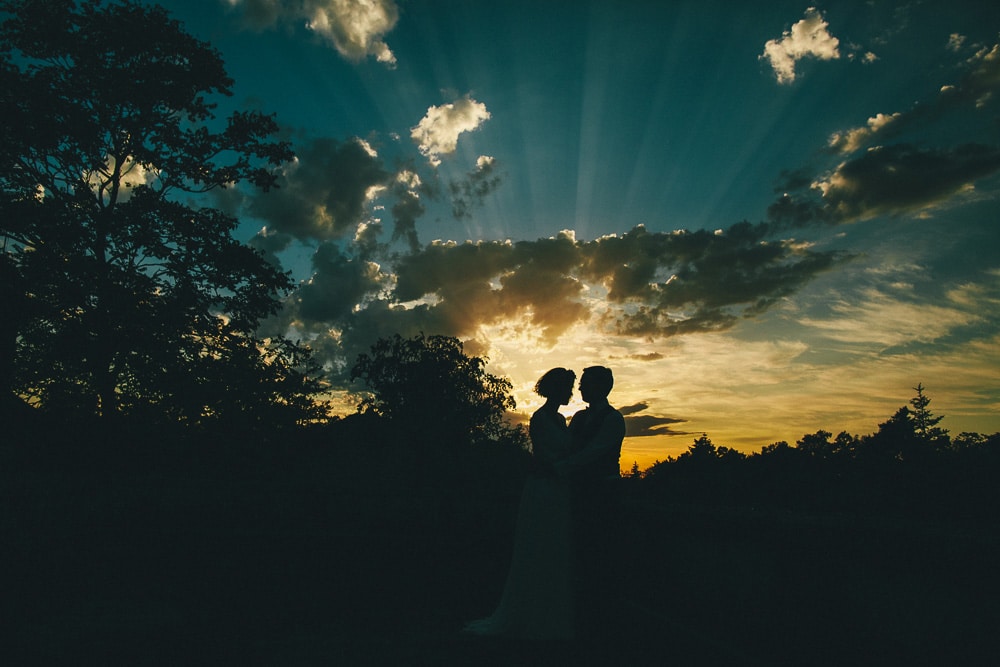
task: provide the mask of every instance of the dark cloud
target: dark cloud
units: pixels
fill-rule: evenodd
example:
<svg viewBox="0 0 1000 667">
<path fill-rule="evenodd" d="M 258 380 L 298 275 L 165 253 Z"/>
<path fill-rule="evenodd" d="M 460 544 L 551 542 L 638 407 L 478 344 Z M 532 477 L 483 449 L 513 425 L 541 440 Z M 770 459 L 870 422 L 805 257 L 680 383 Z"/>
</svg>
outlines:
<svg viewBox="0 0 1000 667">
<path fill-rule="evenodd" d="M 313 276 L 297 289 L 294 300 L 297 317 L 307 322 L 338 322 L 350 315 L 355 308 L 380 292 L 387 285 L 388 277 L 382 273 L 378 264 L 363 259 L 347 257 L 334 243 L 322 243 L 312 258 Z"/>
<path fill-rule="evenodd" d="M 875 114 L 862 126 L 834 133 L 826 147 L 831 154 L 848 157 L 832 169 L 803 169 L 783 172 L 781 182 L 776 190 L 781 195 L 768 209 L 768 219 L 779 228 L 789 229 L 819 223 L 835 224 L 860 220 L 882 215 L 899 215 L 932 208 L 942 204 L 976 182 L 1000 171 L 1000 148 L 983 142 L 986 137 L 996 137 L 997 126 L 993 111 L 1000 88 L 1000 45 L 984 46 L 978 45 L 961 65 L 963 70 L 956 83 L 934 91 L 931 97 L 904 110 Z M 926 145 L 928 137 L 953 139 L 934 148 Z M 962 45 L 956 43 L 954 50 L 962 50 Z"/>
<path fill-rule="evenodd" d="M 664 358 L 663 354 L 656 352 L 651 352 L 649 353 L 640 353 L 628 355 L 628 359 L 639 361 L 646 361 L 650 362 L 659 360 Z"/>
<path fill-rule="evenodd" d="M 924 150 L 904 143 L 891 146 L 873 148 L 854 160 L 845 162 L 827 179 L 820 184 L 824 205 L 834 219 L 849 221 L 879 215 L 891 215 L 924 209 L 943 202 L 974 182 L 1000 170 L 1000 150 L 994 147 L 972 144 L 941 150 Z"/>
<path fill-rule="evenodd" d="M 625 416 L 626 436 L 632 438 L 658 436 L 689 435 L 689 432 L 672 428 L 671 424 L 679 424 L 687 421 L 683 419 L 650 415 Z"/>
<path fill-rule="evenodd" d="M 572 325 L 587 321 L 591 314 L 582 299 L 587 284 L 606 288 L 611 308 L 603 323 L 624 333 L 663 336 L 695 331 L 716 330 L 731 326 L 738 316 L 760 313 L 776 299 L 786 296 L 838 261 L 839 255 L 815 252 L 788 242 L 770 242 L 763 239 L 768 226 L 742 223 L 722 232 L 650 233 L 640 226 L 620 237 L 609 237 L 581 243 L 568 234 L 530 242 L 437 243 L 399 259 L 395 267 L 396 283 L 393 297 L 402 303 L 426 299 L 456 331 L 466 333 L 482 325 L 527 314 L 544 339 L 553 342 Z"/>
<path fill-rule="evenodd" d="M 386 246 L 379 241 L 383 232 L 383 227 L 381 222 L 374 220 L 360 224 L 356 232 L 352 247 L 358 254 L 359 258 L 372 259 L 383 254 L 386 250 Z"/>
<path fill-rule="evenodd" d="M 795 194 L 784 193 L 767 208 L 768 219 L 774 224 L 776 229 L 789 229 L 800 228 L 823 221 L 831 221 L 828 212 L 814 194 L 807 191 L 803 193 Z"/>
<path fill-rule="evenodd" d="M 257 250 L 263 255 L 266 260 L 275 266 L 281 267 L 282 265 L 278 254 L 287 249 L 294 239 L 290 235 L 278 232 L 265 227 L 253 237 L 249 240 L 248 245 Z"/>
<path fill-rule="evenodd" d="M 783 193 L 792 190 L 798 190 L 808 186 L 812 183 L 814 176 L 811 171 L 803 168 L 797 169 L 786 169 L 781 171 L 778 183 L 773 190 L 777 193 Z"/>
<path fill-rule="evenodd" d="M 625 416 L 626 437 L 641 437 L 675 435 L 687 435 L 688 432 L 671 428 L 671 424 L 683 423 L 687 420 L 668 417 L 662 417 L 650 415 Z"/>
<path fill-rule="evenodd" d="M 286 167 L 278 182 L 278 188 L 257 196 L 250 203 L 248 211 L 252 216 L 265 220 L 273 231 L 290 235 L 301 240 L 331 240 L 352 236 L 360 223 L 368 218 L 369 194 L 372 188 L 389 186 L 390 176 L 384 169 L 381 161 L 365 143 L 359 140 L 340 141 L 329 138 L 318 138 L 301 147 L 296 147 L 297 159 Z"/>
<path fill-rule="evenodd" d="M 976 182 L 1000 172 L 1000 148 L 978 144 L 969 144 L 947 149 L 921 149 L 909 143 L 871 148 L 854 159 L 843 162 L 832 172 L 817 180 L 809 191 L 784 195 L 771 205 L 768 216 L 775 224 L 785 228 L 798 227 L 817 222 L 840 223 L 859 221 L 882 215 L 892 216 L 930 209 L 943 204 Z"/>
<path fill-rule="evenodd" d="M 544 339 L 554 342 L 568 327 L 586 318 L 586 307 L 578 301 L 584 286 L 572 274 L 579 261 L 578 245 L 571 237 L 563 235 L 557 238 L 529 242 L 434 243 L 421 252 L 402 257 L 396 265 L 396 298 L 404 302 L 432 296 L 437 300 L 435 307 L 458 332 L 472 332 L 478 326 L 526 314 Z"/>
<path fill-rule="evenodd" d="M 502 178 L 497 171 L 497 166 L 495 158 L 482 156 L 478 159 L 476 169 L 468 173 L 464 179 L 452 181 L 450 185 L 452 200 L 453 215 L 457 219 L 465 219 L 470 218 L 474 209 L 482 205 L 485 198 L 496 190 L 502 182 Z"/>
<path fill-rule="evenodd" d="M 351 359 L 378 338 L 386 335 L 443 334 L 472 339 L 482 326 L 524 319 L 539 341 L 553 346 L 571 326 L 588 323 L 607 332 L 656 338 L 730 328 L 742 317 L 753 317 L 841 259 L 837 254 L 816 252 L 789 242 L 766 240 L 767 226 L 742 223 L 722 232 L 650 233 L 640 226 L 623 235 L 579 242 L 568 232 L 552 238 L 518 242 L 433 243 L 415 252 L 396 257 L 390 270 L 358 257 L 349 258 L 329 243 L 314 259 L 315 275 L 295 293 L 292 303 L 297 325 L 304 331 L 336 330 L 337 336 L 320 344 L 325 353 Z M 645 417 L 637 423 L 647 430 L 670 421 L 652 422 Z M 655 354 L 634 356 L 642 361 L 658 358 Z M 595 302 L 594 296 L 607 293 L 607 300 Z"/>
<path fill-rule="evenodd" d="M 415 252 L 419 251 L 420 246 L 416 228 L 416 220 L 425 213 L 425 208 L 420 197 L 420 192 L 404 178 L 398 180 L 394 187 L 394 194 L 396 198 L 396 202 L 391 209 L 394 221 L 393 240 L 402 239 L 406 241 L 411 251 Z M 411 172 L 403 172 L 408 175 Z"/>
<path fill-rule="evenodd" d="M 589 260 L 585 275 L 608 286 L 609 300 L 627 306 L 620 310 L 610 310 L 603 322 L 623 334 L 662 337 L 688 333 L 722 330 L 733 326 L 740 316 L 752 316 L 764 311 L 778 299 L 787 296 L 843 258 L 838 254 L 812 251 L 789 241 L 767 241 L 769 225 L 740 223 L 722 232 L 701 231 L 653 235 L 640 226 L 621 237 L 608 237 L 594 242 L 586 251 Z"/>
<path fill-rule="evenodd" d="M 638 415 L 637 413 L 647 410 L 649 405 L 645 402 L 635 404 L 617 408 L 625 418 L 626 432 L 626 437 L 642 437 L 672 435 L 687 435 L 686 431 L 679 431 L 669 427 L 672 424 L 686 423 L 686 420 L 677 418 L 652 415 Z"/>
<path fill-rule="evenodd" d="M 419 252 L 400 257 L 394 268 L 397 278 L 395 296 L 402 302 L 418 299 L 425 295 L 448 290 L 449 286 L 457 282 L 478 283 L 488 286 L 492 278 L 513 268 L 515 264 L 511 243 L 483 241 L 484 242 L 458 244 L 436 242 L 429 245 Z"/>
</svg>

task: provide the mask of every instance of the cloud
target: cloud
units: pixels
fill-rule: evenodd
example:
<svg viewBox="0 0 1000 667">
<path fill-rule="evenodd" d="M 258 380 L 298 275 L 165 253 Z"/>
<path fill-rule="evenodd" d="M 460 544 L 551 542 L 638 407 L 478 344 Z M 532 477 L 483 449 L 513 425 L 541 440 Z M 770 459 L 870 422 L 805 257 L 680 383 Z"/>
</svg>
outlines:
<svg viewBox="0 0 1000 667">
<path fill-rule="evenodd" d="M 267 227 L 265 227 L 253 237 L 249 240 L 248 245 L 260 252 L 268 262 L 276 266 L 281 267 L 282 265 L 278 255 L 289 247 L 294 238 L 290 235 L 275 231 Z"/>
<path fill-rule="evenodd" d="M 288 297 L 284 313 L 265 324 L 266 332 L 290 332 L 307 340 L 334 384 L 346 386 L 349 365 L 378 338 L 392 335 L 443 334 L 474 342 L 485 335 L 517 338 L 541 351 L 550 350 L 574 332 L 585 331 L 608 338 L 641 336 L 648 341 L 686 334 L 729 329 L 742 318 L 755 317 L 843 259 L 839 254 L 816 252 L 804 244 L 766 239 L 768 225 L 738 224 L 718 233 L 704 232 L 652 233 L 639 226 L 623 234 L 583 242 L 570 231 L 532 241 L 434 242 L 408 253 L 391 255 L 385 263 L 375 263 L 372 244 L 359 245 L 357 238 L 369 238 L 369 223 L 360 224 L 354 241 L 322 242 L 313 259 L 313 275 Z M 643 409 L 638 403 L 629 410 L 630 436 L 677 434 L 669 426 L 683 420 L 655 415 L 635 414 Z M 628 363 L 641 364 L 664 357 L 660 350 L 631 354 Z M 269 230 L 257 242 L 279 244 L 284 238 Z"/>
<path fill-rule="evenodd" d="M 436 167 L 440 164 L 442 155 L 449 155 L 455 152 L 459 136 L 463 133 L 474 131 L 491 116 L 485 105 L 467 96 L 452 103 L 429 107 L 426 114 L 415 127 L 411 128 L 411 137 L 422 154 L 427 157 L 431 165 Z"/>
<path fill-rule="evenodd" d="M 789 84 L 795 81 L 796 75 L 795 68 L 798 61 L 806 57 L 812 57 L 824 60 L 838 59 L 840 55 L 838 50 L 839 40 L 829 33 L 827 22 L 816 8 L 811 7 L 806 10 L 804 18 L 793 25 L 790 30 L 785 31 L 780 39 L 773 39 L 766 42 L 763 53 L 759 58 L 768 60 L 777 78 L 778 84 Z"/>
<path fill-rule="evenodd" d="M 983 108 L 994 96 L 995 91 L 1000 85 L 1000 44 L 996 44 L 991 47 L 983 47 L 968 61 L 972 68 L 961 88 L 962 92 L 976 97 L 976 108 Z"/>
<path fill-rule="evenodd" d="M 622 237 L 606 237 L 591 244 L 585 250 L 588 261 L 583 276 L 601 281 L 608 290 L 608 300 L 623 307 L 607 311 L 602 322 L 622 334 L 659 338 L 688 333 L 725 330 L 733 326 L 740 317 L 751 317 L 763 312 L 779 299 L 788 296 L 817 275 L 831 268 L 845 258 L 834 253 L 817 252 L 791 241 L 767 241 L 768 225 L 740 223 L 720 233 L 704 231 L 651 234 L 640 225 Z"/>
<path fill-rule="evenodd" d="M 331 240 L 353 235 L 358 226 L 368 218 L 372 196 L 389 185 L 391 178 L 378 157 L 368 144 L 358 139 L 342 142 L 328 138 L 318 138 L 297 149 L 296 160 L 285 166 L 278 180 L 278 188 L 255 196 L 250 202 L 247 213 L 266 222 L 273 232 L 287 234 L 301 240 Z"/>
<path fill-rule="evenodd" d="M 981 316 L 965 304 L 955 301 L 940 305 L 929 303 L 915 303 L 907 301 L 873 287 L 854 297 L 850 301 L 842 300 L 831 304 L 829 316 L 823 319 L 802 317 L 800 323 L 821 333 L 828 339 L 857 346 L 866 344 L 875 346 L 883 353 L 894 347 L 924 343 L 938 342 L 954 330 L 979 320 Z"/>
<path fill-rule="evenodd" d="M 660 360 L 664 358 L 664 354 L 657 352 L 651 352 L 647 353 L 636 353 L 630 354 L 624 357 L 610 357 L 613 358 L 623 358 L 636 361 L 647 362 L 651 362 Z"/>
<path fill-rule="evenodd" d="M 649 406 L 647 402 L 640 402 L 635 404 L 617 408 L 625 418 L 626 432 L 626 437 L 641 437 L 675 435 L 685 435 L 686 432 L 672 429 L 668 425 L 682 423 L 687 420 L 677 418 L 652 415 L 637 415 L 637 413 L 647 410 Z"/>
<path fill-rule="evenodd" d="M 844 153 L 854 152 L 863 147 L 878 133 L 894 121 L 900 118 L 902 114 L 898 112 L 891 114 L 880 113 L 868 119 L 866 126 L 835 133 L 829 138 L 829 147 L 837 152 Z"/>
<path fill-rule="evenodd" d="M 419 242 L 416 230 L 416 220 L 426 212 L 419 193 L 423 184 L 418 174 L 408 169 L 403 169 L 396 176 L 393 186 L 393 191 L 397 200 L 392 209 L 394 220 L 393 240 L 405 239 L 413 252 L 419 250 Z"/>
<path fill-rule="evenodd" d="M 982 143 L 982 124 L 993 124 L 992 119 L 983 116 L 981 121 L 971 114 L 984 114 L 1000 89 L 1000 43 L 992 46 L 980 46 L 963 62 L 964 72 L 955 84 L 945 85 L 928 100 L 915 104 L 907 110 L 889 114 L 879 113 L 869 118 L 866 125 L 833 133 L 828 141 L 830 151 L 841 156 L 854 155 L 825 171 L 813 167 L 813 178 L 805 178 L 808 168 L 784 172 L 779 197 L 768 209 L 768 216 L 776 228 L 794 228 L 817 223 L 838 223 L 869 219 L 878 215 L 923 214 L 946 203 L 957 196 L 973 192 L 976 182 L 993 175 L 999 170 L 1000 148 Z M 968 143 L 940 147 L 925 146 L 929 137 L 955 135 L 956 128 L 968 132 Z M 958 49 L 961 41 L 956 37 L 952 41 Z"/>
<path fill-rule="evenodd" d="M 768 207 L 768 216 L 776 229 L 794 229 L 817 223 L 838 224 L 866 220 L 883 215 L 893 216 L 911 213 L 925 214 L 948 203 L 957 196 L 969 195 L 975 191 L 975 182 L 1000 172 L 1000 148 L 976 144 L 968 144 L 946 149 L 923 149 L 910 144 L 896 144 L 871 148 L 856 158 L 845 161 L 813 181 L 808 190 L 794 194 L 784 193 Z"/>
<path fill-rule="evenodd" d="M 450 183 L 452 198 L 453 215 L 457 219 L 466 219 L 471 217 L 472 209 L 482 205 L 485 198 L 493 192 L 500 186 L 502 179 L 496 171 L 496 161 L 493 157 L 484 155 L 478 158 L 476 168 L 461 180 L 455 180 Z"/>
<path fill-rule="evenodd" d="M 619 412 L 624 416 L 632 415 L 632 414 L 646 410 L 648 407 L 648 403 L 644 402 L 640 402 L 635 404 L 621 407 L 618 408 Z"/>
<path fill-rule="evenodd" d="M 242 17 L 247 25 L 255 29 L 264 29 L 281 22 L 305 22 L 306 27 L 321 37 L 330 44 L 343 56 L 356 62 L 370 56 L 390 66 L 395 65 L 396 59 L 383 37 L 394 28 L 399 18 L 399 11 L 394 0 L 226 0 L 232 7 L 242 9 Z"/>
<path fill-rule="evenodd" d="M 661 338 L 687 333 L 728 329 L 741 317 L 754 317 L 841 259 L 832 253 L 819 253 L 794 243 L 764 241 L 766 226 L 741 224 L 719 233 L 650 233 L 640 226 L 623 235 L 579 242 L 571 232 L 533 241 L 433 242 L 418 251 L 396 257 L 393 266 L 365 279 L 355 274 L 344 290 L 352 297 L 339 308 L 298 308 L 303 317 L 328 318 L 322 322 L 303 322 L 306 328 L 323 325 L 343 331 L 345 345 L 365 347 L 375 339 L 364 337 L 423 331 L 473 339 L 484 327 L 517 323 L 528 328 L 532 339 L 544 347 L 554 346 L 571 328 L 583 325 L 615 335 Z M 336 290 L 336 284 L 314 278 L 301 302 L 318 301 L 321 289 Z M 348 268 L 340 261 L 325 271 L 331 277 Z M 373 294 L 382 291 L 359 307 L 358 293 Z M 658 358 L 653 353 L 637 356 L 641 361 Z"/>
<path fill-rule="evenodd" d="M 571 273 L 580 260 L 576 242 L 566 234 L 556 238 L 527 242 L 433 243 L 421 252 L 402 257 L 395 266 L 397 279 L 395 297 L 404 302 L 434 297 L 434 308 L 450 326 L 452 335 L 471 335 L 479 326 L 525 316 L 543 339 L 553 344 L 568 327 L 588 317 L 587 307 L 579 300 L 584 287 Z"/>
<path fill-rule="evenodd" d="M 650 415 L 625 416 L 626 436 L 631 438 L 642 437 L 677 435 L 685 435 L 689 432 L 674 429 L 669 425 L 683 423 L 687 421 L 683 419 Z"/>
<path fill-rule="evenodd" d="M 347 256 L 334 243 L 322 243 L 312 258 L 313 275 L 297 289 L 293 302 L 296 317 L 306 322 L 337 322 L 348 316 L 358 307 L 388 285 L 389 278 L 377 263 Z"/>
<path fill-rule="evenodd" d="M 942 204 L 957 193 L 970 190 L 974 182 L 1000 170 L 1000 149 L 976 144 L 968 144 L 950 149 L 920 149 L 907 143 L 871 149 L 856 159 L 845 162 L 812 185 L 821 192 L 825 215 L 836 221 L 850 221 L 866 219 L 879 215 L 892 215 L 929 209 Z"/>
</svg>

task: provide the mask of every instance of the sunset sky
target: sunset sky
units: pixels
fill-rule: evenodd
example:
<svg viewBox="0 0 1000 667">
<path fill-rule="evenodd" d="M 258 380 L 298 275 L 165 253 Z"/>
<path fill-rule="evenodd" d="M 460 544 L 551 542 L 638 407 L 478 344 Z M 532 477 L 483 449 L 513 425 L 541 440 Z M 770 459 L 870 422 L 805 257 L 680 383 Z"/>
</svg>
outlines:
<svg viewBox="0 0 1000 667">
<path fill-rule="evenodd" d="M 770 3 L 506 0 L 165 0 L 162 4 L 194 34 L 218 47 L 237 84 L 219 109 L 252 108 L 275 113 L 299 157 L 282 173 L 280 190 L 266 195 L 230 188 L 212 202 L 240 216 L 240 234 L 302 280 L 283 313 L 266 327 L 308 339 L 340 387 L 353 358 L 381 334 L 447 334 L 462 338 L 468 352 L 489 357 L 489 371 L 512 379 L 519 408 L 527 415 L 541 403 L 530 387 L 550 367 L 612 366 L 617 380 L 611 398 L 630 421 L 621 463 L 644 466 L 682 452 L 703 432 L 717 444 L 748 451 L 817 431 L 871 433 L 923 385 L 951 433 L 1000 431 L 1000 8 L 978 1 Z"/>
</svg>

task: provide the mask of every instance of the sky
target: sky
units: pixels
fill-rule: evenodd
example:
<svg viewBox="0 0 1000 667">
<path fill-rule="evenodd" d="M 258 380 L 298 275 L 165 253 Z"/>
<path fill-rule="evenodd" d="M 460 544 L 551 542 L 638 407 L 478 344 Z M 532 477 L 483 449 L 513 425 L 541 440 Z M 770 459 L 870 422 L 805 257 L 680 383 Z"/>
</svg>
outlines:
<svg viewBox="0 0 1000 667">
<path fill-rule="evenodd" d="M 511 379 L 519 412 L 527 416 L 542 403 L 531 387 L 550 367 L 610 366 L 617 380 L 610 398 L 628 419 L 621 464 L 647 466 L 683 452 L 704 432 L 714 443 L 748 452 L 818 431 L 872 433 L 923 386 L 951 433 L 1000 431 L 1000 7 L 980 2 L 739 2 L 375 0 L 163 0 L 174 17 L 220 51 L 236 84 L 219 108 L 273 111 L 297 155 L 268 195 L 237 188 L 223 191 L 213 203 L 240 217 L 239 237 L 294 274 L 299 286 L 263 331 L 307 340 L 329 371 L 339 408 L 352 411 L 349 365 L 381 335 L 445 334 L 462 339 L 467 352 L 489 358 L 488 371 Z M 563 414 L 584 407 L 577 393 Z"/>
</svg>

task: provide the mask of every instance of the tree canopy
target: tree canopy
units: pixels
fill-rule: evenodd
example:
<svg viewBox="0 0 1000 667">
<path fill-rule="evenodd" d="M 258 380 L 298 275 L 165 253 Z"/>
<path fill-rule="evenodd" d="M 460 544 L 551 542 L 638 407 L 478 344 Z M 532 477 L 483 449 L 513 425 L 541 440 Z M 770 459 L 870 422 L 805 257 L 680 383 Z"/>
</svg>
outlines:
<svg viewBox="0 0 1000 667">
<path fill-rule="evenodd" d="M 5 395 L 15 394 L 40 409 L 106 416 L 154 409 L 182 422 L 203 423 L 233 411 L 246 413 L 276 406 L 291 421 L 318 416 L 318 408 L 308 397 L 319 388 L 311 374 L 308 351 L 281 339 L 256 339 L 258 322 L 279 310 L 281 293 L 292 286 L 289 278 L 232 235 L 238 220 L 211 206 L 205 193 L 244 182 L 266 190 L 275 184 L 274 168 L 294 157 L 288 143 L 274 139 L 279 127 L 271 114 L 239 111 L 218 119 L 214 98 L 231 95 L 232 82 L 216 49 L 190 35 L 160 7 L 122 0 L 109 4 L 68 0 L 0 2 L 0 178 L 0 232 L 3 236 L 3 270 L 12 316 L 4 331 Z"/>
<path fill-rule="evenodd" d="M 389 419 L 412 437 L 423 440 L 430 439 L 450 444 L 502 439 L 511 435 L 511 428 L 504 419 L 505 412 L 516 407 L 509 380 L 485 372 L 486 359 L 465 354 L 461 341 L 452 337 L 420 334 L 411 338 L 404 338 L 398 335 L 380 339 L 373 344 L 369 353 L 360 354 L 351 372 L 351 380 L 362 380 L 370 392 L 359 405 L 359 411 L 379 414 Z"/>
</svg>

